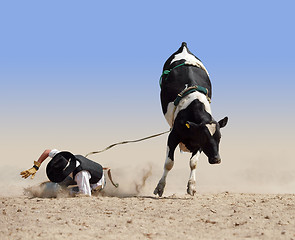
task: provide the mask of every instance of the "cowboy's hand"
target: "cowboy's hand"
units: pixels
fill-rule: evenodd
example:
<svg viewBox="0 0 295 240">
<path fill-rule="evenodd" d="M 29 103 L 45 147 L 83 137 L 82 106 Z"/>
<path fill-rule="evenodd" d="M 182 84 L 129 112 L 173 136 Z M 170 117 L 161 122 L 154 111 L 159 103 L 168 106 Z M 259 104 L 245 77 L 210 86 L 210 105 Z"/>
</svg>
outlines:
<svg viewBox="0 0 295 240">
<path fill-rule="evenodd" d="M 29 169 L 21 172 L 20 175 L 22 175 L 22 178 L 27 178 L 31 175 L 32 175 L 31 179 L 33 179 L 37 171 L 34 167 L 33 167 Z"/>
<path fill-rule="evenodd" d="M 31 178 L 32 180 L 35 176 L 35 175 L 41 164 L 35 161 L 34 162 L 34 166 L 31 168 L 27 170 L 21 172 L 20 175 L 22 175 L 22 178 L 26 178 L 25 179 L 29 177 L 31 175 L 32 175 Z"/>
</svg>

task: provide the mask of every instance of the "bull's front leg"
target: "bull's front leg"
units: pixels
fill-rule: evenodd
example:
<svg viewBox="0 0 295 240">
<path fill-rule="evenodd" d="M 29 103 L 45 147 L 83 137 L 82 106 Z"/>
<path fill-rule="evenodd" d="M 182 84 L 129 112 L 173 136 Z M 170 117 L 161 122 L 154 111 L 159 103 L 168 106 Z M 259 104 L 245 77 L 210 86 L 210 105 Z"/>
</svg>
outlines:
<svg viewBox="0 0 295 240">
<path fill-rule="evenodd" d="M 199 150 L 196 154 L 191 157 L 190 162 L 190 168 L 191 170 L 189 180 L 187 186 L 187 193 L 193 196 L 196 192 L 196 175 L 195 177 L 196 172 L 197 162 L 199 158 L 200 154 L 200 152 Z"/>
<path fill-rule="evenodd" d="M 177 139 L 178 139 L 174 131 L 172 130 L 168 138 L 167 151 L 166 158 L 164 166 L 164 171 L 162 176 L 158 183 L 157 187 L 155 188 L 154 193 L 156 196 L 157 194 L 161 197 L 164 191 L 164 190 L 166 183 L 166 178 L 169 172 L 173 167 L 174 163 L 174 153 L 175 149 L 179 142 Z"/>
</svg>

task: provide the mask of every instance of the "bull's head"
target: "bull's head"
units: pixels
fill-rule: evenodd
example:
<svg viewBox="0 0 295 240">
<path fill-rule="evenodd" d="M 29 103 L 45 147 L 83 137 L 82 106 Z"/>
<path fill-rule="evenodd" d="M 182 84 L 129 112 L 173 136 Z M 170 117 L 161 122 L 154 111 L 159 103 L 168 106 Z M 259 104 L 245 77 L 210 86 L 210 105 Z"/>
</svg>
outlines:
<svg viewBox="0 0 295 240">
<path fill-rule="evenodd" d="M 228 117 L 224 118 L 218 122 L 214 121 L 214 120 L 207 123 L 203 123 L 197 124 L 192 122 L 186 121 L 185 126 L 190 133 L 189 135 L 193 137 L 193 139 L 191 139 L 191 144 L 196 147 L 203 151 L 206 155 L 210 164 L 217 164 L 221 162 L 221 159 L 219 153 L 219 145 L 221 137 L 221 135 L 220 128 L 221 128 L 225 127 L 228 121 Z"/>
</svg>

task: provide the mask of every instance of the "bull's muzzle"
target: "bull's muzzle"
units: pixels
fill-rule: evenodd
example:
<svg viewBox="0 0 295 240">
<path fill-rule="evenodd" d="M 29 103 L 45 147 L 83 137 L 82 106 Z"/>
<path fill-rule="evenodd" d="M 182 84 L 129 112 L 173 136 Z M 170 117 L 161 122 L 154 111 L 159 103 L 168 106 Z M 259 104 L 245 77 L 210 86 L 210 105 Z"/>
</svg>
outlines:
<svg viewBox="0 0 295 240">
<path fill-rule="evenodd" d="M 209 163 L 212 164 L 220 164 L 221 163 L 221 159 L 219 155 L 216 156 L 212 158 L 207 158 L 209 159 Z"/>
</svg>

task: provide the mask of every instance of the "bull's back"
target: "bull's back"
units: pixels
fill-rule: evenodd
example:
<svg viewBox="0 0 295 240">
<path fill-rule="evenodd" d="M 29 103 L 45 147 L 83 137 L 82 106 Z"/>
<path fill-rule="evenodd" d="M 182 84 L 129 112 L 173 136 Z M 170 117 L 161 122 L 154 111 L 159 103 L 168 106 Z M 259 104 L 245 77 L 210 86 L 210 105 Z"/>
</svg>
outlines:
<svg viewBox="0 0 295 240">
<path fill-rule="evenodd" d="M 162 79 L 161 92 L 161 99 L 162 109 L 164 116 L 167 112 L 168 104 L 174 101 L 179 93 L 188 87 L 195 86 L 199 86 L 204 87 L 208 89 L 208 95 L 211 99 L 211 83 L 209 78 L 206 72 L 202 69 L 195 66 L 185 65 L 171 71 L 166 78 Z"/>
</svg>

